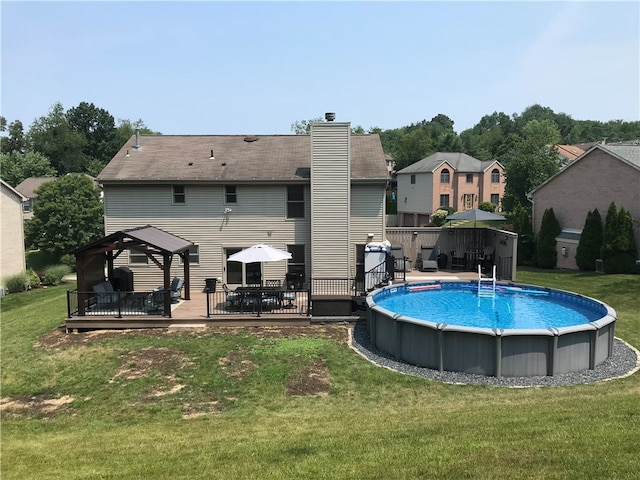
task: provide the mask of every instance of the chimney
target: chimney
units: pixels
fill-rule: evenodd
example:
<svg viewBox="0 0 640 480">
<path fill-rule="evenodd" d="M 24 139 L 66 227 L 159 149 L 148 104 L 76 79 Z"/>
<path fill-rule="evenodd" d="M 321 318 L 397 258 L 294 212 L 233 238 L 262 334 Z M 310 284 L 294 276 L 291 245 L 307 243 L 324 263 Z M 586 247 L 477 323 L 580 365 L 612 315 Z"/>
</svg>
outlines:
<svg viewBox="0 0 640 480">
<path fill-rule="evenodd" d="M 331 122 L 335 120 L 335 113 L 333 112 L 329 112 L 325 113 L 325 119 L 327 122 Z"/>
<path fill-rule="evenodd" d="M 139 130 L 137 127 L 135 130 L 136 141 L 135 139 L 135 144 L 134 148 L 137 149 L 141 148 L 140 147 L 140 137 Z"/>
</svg>

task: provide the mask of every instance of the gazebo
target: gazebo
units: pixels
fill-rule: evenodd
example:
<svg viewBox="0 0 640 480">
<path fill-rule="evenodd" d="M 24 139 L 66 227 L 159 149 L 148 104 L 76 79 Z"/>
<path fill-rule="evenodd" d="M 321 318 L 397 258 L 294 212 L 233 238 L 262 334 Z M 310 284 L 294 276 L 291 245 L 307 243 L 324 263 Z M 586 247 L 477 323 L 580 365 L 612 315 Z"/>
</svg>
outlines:
<svg viewBox="0 0 640 480">
<path fill-rule="evenodd" d="M 90 292 L 93 285 L 104 280 L 105 262 L 107 267 L 107 279 L 112 279 L 114 272 L 114 261 L 124 250 L 130 250 L 140 254 L 144 254 L 163 271 L 164 302 L 163 315 L 171 317 L 171 299 L 169 293 L 172 279 L 171 274 L 171 267 L 174 255 L 179 255 L 183 262 L 184 274 L 184 300 L 190 300 L 189 249 L 194 246 L 192 242 L 150 225 L 119 231 L 85 245 L 71 252 L 76 258 L 76 262 L 78 301 L 78 315 L 83 316 L 85 312 L 85 298 L 80 298 L 83 292 Z"/>
</svg>

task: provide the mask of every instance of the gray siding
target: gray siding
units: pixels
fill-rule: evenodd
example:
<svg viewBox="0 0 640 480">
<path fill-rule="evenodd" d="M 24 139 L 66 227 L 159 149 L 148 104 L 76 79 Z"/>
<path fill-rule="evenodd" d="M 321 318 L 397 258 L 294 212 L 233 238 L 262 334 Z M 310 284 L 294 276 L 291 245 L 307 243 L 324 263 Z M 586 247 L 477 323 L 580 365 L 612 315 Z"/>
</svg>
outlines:
<svg viewBox="0 0 640 480">
<path fill-rule="evenodd" d="M 416 181 L 415 185 L 410 183 L 411 174 L 406 174 L 398 175 L 398 212 L 417 213 L 432 213 L 433 207 L 433 173 L 415 173 Z"/>
<path fill-rule="evenodd" d="M 374 233 L 373 241 L 379 242 L 385 239 L 385 185 L 357 185 L 352 187 L 351 200 L 351 209 L 350 236 L 352 243 L 350 250 L 355 255 L 355 245 L 360 244 L 365 244 L 369 241 L 368 234 Z M 355 275 L 355 257 L 350 261 L 350 276 Z"/>
<path fill-rule="evenodd" d="M 311 128 L 311 146 L 312 150 L 311 171 L 311 225 L 312 277 L 344 277 L 349 275 L 349 268 L 353 255 L 349 248 L 350 200 L 350 123 L 329 123 L 313 124 Z"/>
<path fill-rule="evenodd" d="M 225 279 L 224 264 L 224 249 L 232 247 L 243 248 L 259 243 L 265 243 L 284 250 L 288 244 L 310 244 L 310 206 L 306 203 L 306 219 L 286 219 L 286 185 L 250 186 L 237 185 L 238 204 L 224 204 L 224 187 L 217 185 L 186 185 L 186 204 L 174 205 L 171 185 L 136 186 L 114 186 L 106 185 L 104 189 L 105 197 L 105 226 L 106 234 L 125 229 L 150 224 L 200 245 L 200 263 L 190 266 L 192 289 L 204 288 L 204 279 L 212 277 Z M 154 263 L 147 265 L 129 265 L 134 272 L 134 283 L 137 290 L 156 287 L 162 283 L 161 271 Z M 284 278 L 287 262 L 265 263 L 263 269 L 264 278 Z M 172 269 L 172 275 L 182 275 L 183 269 L 176 256 Z M 128 264 L 128 253 L 124 252 L 117 265 Z M 227 206 L 233 210 L 227 216 L 223 213 Z M 307 265 L 310 259 L 307 251 Z"/>
</svg>

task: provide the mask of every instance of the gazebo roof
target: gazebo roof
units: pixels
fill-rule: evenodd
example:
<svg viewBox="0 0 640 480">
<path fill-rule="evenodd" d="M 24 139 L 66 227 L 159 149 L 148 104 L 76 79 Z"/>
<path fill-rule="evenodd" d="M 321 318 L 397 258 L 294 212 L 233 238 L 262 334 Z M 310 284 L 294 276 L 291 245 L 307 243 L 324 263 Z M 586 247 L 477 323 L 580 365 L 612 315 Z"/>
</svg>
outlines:
<svg viewBox="0 0 640 480">
<path fill-rule="evenodd" d="M 115 232 L 103 238 L 87 244 L 70 253 L 76 254 L 106 247 L 110 249 L 124 249 L 129 244 L 140 246 L 166 253 L 175 254 L 181 253 L 191 248 L 194 244 L 189 241 L 158 228 L 150 225 Z"/>
</svg>

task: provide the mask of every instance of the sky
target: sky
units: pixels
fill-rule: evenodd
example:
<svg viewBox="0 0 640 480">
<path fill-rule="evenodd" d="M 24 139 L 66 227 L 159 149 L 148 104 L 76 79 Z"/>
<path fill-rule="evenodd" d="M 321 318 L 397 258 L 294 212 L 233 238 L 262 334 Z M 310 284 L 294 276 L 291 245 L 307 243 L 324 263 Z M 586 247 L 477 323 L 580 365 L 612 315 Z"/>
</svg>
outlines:
<svg viewBox="0 0 640 480">
<path fill-rule="evenodd" d="M 394 129 L 444 114 L 453 120 L 457 133 L 474 126 L 483 116 L 498 112 L 517 114 L 536 103 L 579 120 L 640 120 L 640 2 L 506 2 L 419 1 L 405 2 L 361 1 L 288 2 L 142 1 L 15 2 L 3 0 L 0 4 L 1 28 L 1 69 L 0 112 L 8 121 L 21 120 L 26 131 L 35 119 L 46 116 L 57 101 L 67 110 L 85 101 L 108 111 L 115 119 L 142 120 L 151 129 L 166 134 L 292 134 L 292 123 L 335 112 L 336 120 L 368 128 Z"/>
</svg>

